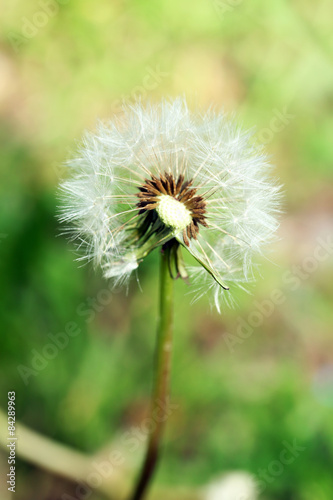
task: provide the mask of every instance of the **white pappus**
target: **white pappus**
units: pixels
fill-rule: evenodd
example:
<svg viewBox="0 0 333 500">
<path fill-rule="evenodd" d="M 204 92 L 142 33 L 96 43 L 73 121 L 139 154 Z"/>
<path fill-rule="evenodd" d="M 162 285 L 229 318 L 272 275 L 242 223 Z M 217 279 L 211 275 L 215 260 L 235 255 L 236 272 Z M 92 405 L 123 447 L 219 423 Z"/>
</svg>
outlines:
<svg viewBox="0 0 333 500">
<path fill-rule="evenodd" d="M 69 176 L 61 185 L 61 220 L 72 233 L 83 253 L 82 258 L 93 259 L 96 264 L 101 265 L 105 277 L 114 279 L 115 283 L 126 281 L 143 258 L 156 247 L 170 248 L 170 271 L 174 277 L 188 278 L 198 296 L 211 290 L 218 310 L 222 299 L 231 300 L 233 286 L 244 287 L 245 283 L 253 279 L 254 258 L 272 238 L 278 226 L 277 218 L 280 202 L 280 188 L 271 176 L 271 167 L 261 146 L 256 144 L 251 132 L 242 131 L 232 119 L 223 113 L 210 110 L 204 114 L 190 112 L 183 97 L 172 101 L 163 100 L 160 104 L 144 104 L 140 102 L 124 107 L 122 116 L 106 123 L 99 123 L 96 133 L 86 133 L 74 158 L 68 162 Z M 194 258 L 195 265 L 186 267 L 180 253 L 187 250 Z"/>
</svg>

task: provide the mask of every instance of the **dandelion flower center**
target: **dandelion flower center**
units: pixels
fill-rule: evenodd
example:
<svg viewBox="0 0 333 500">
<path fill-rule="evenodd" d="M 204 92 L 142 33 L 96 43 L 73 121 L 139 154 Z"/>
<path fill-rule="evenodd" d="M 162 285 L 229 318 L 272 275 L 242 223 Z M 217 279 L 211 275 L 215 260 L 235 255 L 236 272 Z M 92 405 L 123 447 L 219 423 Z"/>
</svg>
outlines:
<svg viewBox="0 0 333 500">
<path fill-rule="evenodd" d="M 164 226 L 170 228 L 176 233 L 182 231 L 183 238 L 185 245 L 189 246 L 189 240 L 192 238 L 196 239 L 199 231 L 199 225 L 207 227 L 206 212 L 206 200 L 201 196 L 196 194 L 198 189 L 193 186 L 193 179 L 185 180 L 184 175 L 180 174 L 177 178 L 170 173 L 166 172 L 159 177 L 152 175 L 150 179 L 146 179 L 144 184 L 140 186 L 138 196 L 140 200 L 137 206 L 139 209 L 139 214 L 146 214 L 150 211 L 154 211 L 157 215 Z"/>
<path fill-rule="evenodd" d="M 181 231 L 187 227 L 192 221 L 190 210 L 188 210 L 184 204 L 172 197 L 168 195 L 160 195 L 158 203 L 156 209 L 158 215 L 164 224 L 169 227 L 173 228 L 176 232 Z"/>
</svg>

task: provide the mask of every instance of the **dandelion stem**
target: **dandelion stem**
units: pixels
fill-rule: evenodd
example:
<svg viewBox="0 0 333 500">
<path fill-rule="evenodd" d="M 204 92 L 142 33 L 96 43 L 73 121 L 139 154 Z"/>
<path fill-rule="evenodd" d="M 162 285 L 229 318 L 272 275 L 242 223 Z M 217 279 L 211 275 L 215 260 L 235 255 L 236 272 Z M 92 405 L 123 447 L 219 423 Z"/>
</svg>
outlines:
<svg viewBox="0 0 333 500">
<path fill-rule="evenodd" d="M 157 334 L 157 341 L 155 357 L 154 376 L 154 385 L 152 394 L 151 409 L 151 415 L 154 425 L 148 439 L 148 445 L 145 460 L 133 495 L 130 500 L 141 500 L 149 486 L 156 467 L 160 449 L 160 443 L 168 413 L 169 401 L 169 387 L 172 346 L 173 314 L 173 280 L 169 271 L 169 257 L 170 247 L 167 248 L 161 252 L 160 275 L 160 313 Z"/>
</svg>

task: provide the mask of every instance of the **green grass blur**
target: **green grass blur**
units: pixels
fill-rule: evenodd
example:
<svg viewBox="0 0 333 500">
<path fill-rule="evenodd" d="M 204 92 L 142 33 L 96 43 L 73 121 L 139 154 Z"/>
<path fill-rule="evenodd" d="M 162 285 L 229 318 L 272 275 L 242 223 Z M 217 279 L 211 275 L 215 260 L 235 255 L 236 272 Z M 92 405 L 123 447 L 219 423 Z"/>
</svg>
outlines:
<svg viewBox="0 0 333 500">
<path fill-rule="evenodd" d="M 179 406 L 168 422 L 165 451 L 155 480 L 160 484 L 201 485 L 229 470 L 246 470 L 259 478 L 281 454 L 286 442 L 305 448 L 279 474 L 269 473 L 260 498 L 264 500 L 332 500 L 333 485 L 333 340 L 332 331 L 333 273 L 332 244 L 322 247 L 317 237 L 330 242 L 333 227 L 332 146 L 333 114 L 333 41 L 331 33 L 332 8 L 328 0 L 315 4 L 307 0 L 269 2 L 163 0 L 99 1 L 26 2 L 19 0 L 2 5 L 0 49 L 0 123 L 1 151 L 0 214 L 1 408 L 6 408 L 7 391 L 16 390 L 17 418 L 33 429 L 83 451 L 93 452 L 133 425 L 139 425 L 148 408 L 157 310 L 158 253 L 153 254 L 141 265 L 138 275 L 142 292 L 134 278 L 127 293 L 123 290 L 111 295 L 103 278 L 89 266 L 80 267 L 56 220 L 57 185 L 64 172 L 62 164 L 84 129 L 93 129 L 97 119 L 108 118 L 119 111 L 122 100 L 151 99 L 185 94 L 191 106 L 204 109 L 211 104 L 237 114 L 246 127 L 256 127 L 258 139 L 266 143 L 277 173 L 285 187 L 285 204 L 279 241 L 261 264 L 261 274 L 250 295 L 237 295 L 238 307 L 216 314 L 205 296 L 193 306 L 185 283 L 176 282 L 176 319 L 172 385 L 173 399 Z M 17 500 L 55 498 L 53 478 L 20 460 Z M 19 366 L 32 367 L 32 358 L 42 354 L 51 336 L 63 331 L 71 320 L 81 330 L 45 367 L 21 378 Z M 322 260 L 312 260 L 320 246 Z"/>
</svg>

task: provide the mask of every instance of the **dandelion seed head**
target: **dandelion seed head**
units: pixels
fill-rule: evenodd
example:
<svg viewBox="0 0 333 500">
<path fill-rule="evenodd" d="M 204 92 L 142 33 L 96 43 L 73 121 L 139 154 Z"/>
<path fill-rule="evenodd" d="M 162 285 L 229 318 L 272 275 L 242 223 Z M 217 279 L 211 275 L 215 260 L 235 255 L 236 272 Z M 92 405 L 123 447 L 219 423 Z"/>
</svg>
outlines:
<svg viewBox="0 0 333 500">
<path fill-rule="evenodd" d="M 68 162 L 69 178 L 61 184 L 62 205 L 60 217 L 76 241 L 83 259 L 91 260 L 102 267 L 105 277 L 113 279 L 115 283 L 126 282 L 142 260 L 155 248 L 174 244 L 176 259 L 181 251 L 190 253 L 196 264 L 187 268 L 188 278 L 197 297 L 210 291 L 217 308 L 225 300 L 232 301 L 231 289 L 242 288 L 253 279 L 256 259 L 273 237 L 278 226 L 277 218 L 280 202 L 280 188 L 271 176 L 271 167 L 260 145 L 255 144 L 252 133 L 240 129 L 232 118 L 221 112 L 209 111 L 205 114 L 191 113 L 184 99 L 164 100 L 158 105 L 136 103 L 124 108 L 122 117 L 106 123 L 99 123 L 95 133 L 86 133 L 74 157 Z"/>
</svg>

